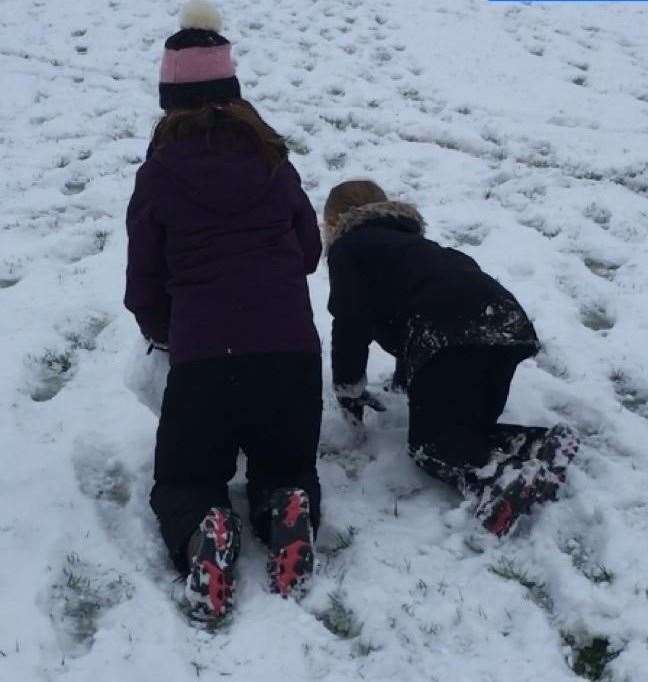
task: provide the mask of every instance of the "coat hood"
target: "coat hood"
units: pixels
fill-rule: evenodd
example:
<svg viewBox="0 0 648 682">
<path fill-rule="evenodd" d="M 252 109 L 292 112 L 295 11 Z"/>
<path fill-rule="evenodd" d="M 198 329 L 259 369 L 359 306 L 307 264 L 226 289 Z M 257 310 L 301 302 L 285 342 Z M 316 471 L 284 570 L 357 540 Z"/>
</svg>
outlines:
<svg viewBox="0 0 648 682">
<path fill-rule="evenodd" d="M 396 201 L 389 201 L 368 204 L 351 209 L 340 216 L 335 226 L 327 225 L 325 229 L 328 247 L 341 236 L 371 222 L 378 221 L 385 223 L 391 223 L 395 229 L 414 233 L 423 236 L 425 229 L 425 221 L 414 205 Z"/>
<path fill-rule="evenodd" d="M 254 207 L 264 199 L 277 173 L 282 172 L 284 164 L 273 172 L 250 144 L 239 144 L 235 147 L 221 146 L 220 141 L 202 136 L 170 144 L 152 153 L 151 162 L 157 165 L 158 171 L 165 183 L 172 185 L 172 191 L 181 193 L 190 201 L 208 208 L 216 214 L 231 215 Z"/>
</svg>

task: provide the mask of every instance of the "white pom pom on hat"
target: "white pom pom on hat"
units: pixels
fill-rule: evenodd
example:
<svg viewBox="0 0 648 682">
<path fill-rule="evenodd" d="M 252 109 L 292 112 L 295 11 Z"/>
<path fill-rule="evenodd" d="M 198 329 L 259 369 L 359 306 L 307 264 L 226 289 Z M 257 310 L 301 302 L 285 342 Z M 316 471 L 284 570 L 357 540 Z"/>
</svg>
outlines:
<svg viewBox="0 0 648 682">
<path fill-rule="evenodd" d="M 182 8 L 180 14 L 180 25 L 181 29 L 200 29 L 218 32 L 222 31 L 223 25 L 222 17 L 214 4 L 208 0 L 190 0 Z"/>
</svg>

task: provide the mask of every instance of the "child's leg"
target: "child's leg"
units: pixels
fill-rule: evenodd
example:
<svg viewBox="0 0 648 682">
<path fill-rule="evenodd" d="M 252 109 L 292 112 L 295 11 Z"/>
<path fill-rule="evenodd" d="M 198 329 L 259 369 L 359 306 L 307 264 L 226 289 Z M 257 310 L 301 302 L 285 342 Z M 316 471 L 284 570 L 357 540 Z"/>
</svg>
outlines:
<svg viewBox="0 0 648 682">
<path fill-rule="evenodd" d="M 256 533 L 269 546 L 268 575 L 271 590 L 284 596 L 301 597 L 308 587 L 313 569 L 313 541 L 319 524 L 320 512 L 320 487 L 316 467 L 316 459 L 322 414 L 321 385 L 321 359 L 317 356 L 298 354 L 284 354 L 257 360 L 254 372 L 246 379 L 244 371 L 242 385 L 249 384 L 248 420 L 242 427 L 240 438 L 248 459 L 248 494 L 250 505 L 250 517 Z"/>
<path fill-rule="evenodd" d="M 556 498 L 559 485 L 564 481 L 565 468 L 574 456 L 578 447 L 577 435 L 568 427 L 560 425 L 550 429 L 497 424 L 497 420 L 503 411 L 517 362 L 515 356 L 505 348 L 463 349 L 445 350 L 417 374 L 410 388 L 410 451 L 418 464 L 431 474 L 456 486 L 465 494 L 470 493 L 476 500 L 475 513 L 489 530 L 498 535 L 507 534 L 521 514 L 527 514 L 534 504 Z"/>
<path fill-rule="evenodd" d="M 163 538 L 179 571 L 186 574 L 189 568 L 186 551 L 189 539 L 212 507 L 227 508 L 231 507 L 228 495 L 227 483 L 235 474 L 238 445 L 235 439 L 228 410 L 229 403 L 227 386 L 221 360 L 212 360 L 173 367 L 169 374 L 157 436 L 155 459 L 155 483 L 151 495 L 151 504 L 158 518 Z"/>
<path fill-rule="evenodd" d="M 504 408 L 516 363 L 506 361 L 498 351 L 490 348 L 466 348 L 445 349 L 418 372 L 411 383 L 409 391 L 410 421 L 409 445 L 410 453 L 418 465 L 432 475 L 448 482 L 463 490 L 473 484 L 472 470 L 485 466 L 490 460 L 492 447 L 490 437 Z"/>
<path fill-rule="evenodd" d="M 241 426 L 240 441 L 248 460 L 247 473 L 251 521 L 258 536 L 265 542 L 269 540 L 270 517 L 270 498 L 275 490 L 283 488 L 303 489 L 309 497 L 311 522 L 315 533 L 319 525 L 321 492 L 316 465 L 322 414 L 322 393 L 321 358 L 317 355 L 294 353 L 283 353 L 254 359 L 254 363 L 241 374 L 241 386 L 250 385 L 246 395 L 247 421 Z"/>
</svg>

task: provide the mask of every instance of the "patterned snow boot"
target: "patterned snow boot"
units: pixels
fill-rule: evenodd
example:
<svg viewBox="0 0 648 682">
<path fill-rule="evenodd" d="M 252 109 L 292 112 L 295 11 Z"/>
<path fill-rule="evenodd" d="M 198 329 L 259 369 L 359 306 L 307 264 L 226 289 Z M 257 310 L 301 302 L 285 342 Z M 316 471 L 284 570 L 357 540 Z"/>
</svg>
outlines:
<svg viewBox="0 0 648 682">
<path fill-rule="evenodd" d="M 514 462 L 523 462 L 535 458 L 545 440 L 549 429 L 542 427 L 534 427 L 497 423 L 489 436 L 490 448 L 493 454 L 499 453 L 499 459 Z"/>
<path fill-rule="evenodd" d="M 218 625 L 229 615 L 233 607 L 233 600 L 235 585 L 233 570 L 240 548 L 241 520 L 231 509 L 212 508 L 203 520 L 189 542 L 190 572 L 186 583 L 185 594 L 191 609 L 191 618 L 212 625 Z"/>
<path fill-rule="evenodd" d="M 558 424 L 549 430 L 537 454 L 538 459 L 546 465 L 547 470 L 543 485 L 539 483 L 536 491 L 537 501 L 556 500 L 560 488 L 565 482 L 567 468 L 574 458 L 578 451 L 580 442 L 576 431 L 566 424 Z"/>
<path fill-rule="evenodd" d="M 502 536 L 508 534 L 522 515 L 530 513 L 533 504 L 549 498 L 545 497 L 554 492 L 552 488 L 547 486 L 547 469 L 545 465 L 538 463 L 534 466 L 526 465 L 521 469 L 508 468 L 497 480 L 492 486 L 487 486 L 484 490 L 475 512 L 476 517 L 480 519 L 484 527 L 490 532 L 498 536 Z"/>
<path fill-rule="evenodd" d="M 529 440 L 533 444 L 528 454 L 533 458 L 523 461 L 515 457 L 509 458 L 505 465 L 492 463 L 497 473 L 493 479 L 484 481 L 485 485 L 481 491 L 481 498 L 476 509 L 476 516 L 481 519 L 485 528 L 498 536 L 503 536 L 511 530 L 521 515 L 530 513 L 532 506 L 556 499 L 559 488 L 565 481 L 566 469 L 578 451 L 579 440 L 575 431 L 567 425 L 560 424 L 547 431 L 542 439 L 533 438 Z M 485 467 L 481 472 L 486 472 L 489 467 Z"/>
<path fill-rule="evenodd" d="M 271 498 L 271 522 L 269 542 L 270 551 L 268 565 L 268 571 L 271 591 L 285 598 L 289 596 L 299 600 L 306 593 L 310 585 L 314 566 L 313 534 L 310 516 L 310 505 L 307 493 L 300 489 L 284 488 L 275 491 Z"/>
<path fill-rule="evenodd" d="M 558 424 L 549 430 L 537 455 L 540 460 L 546 462 L 550 471 L 557 477 L 560 482 L 564 482 L 568 465 L 571 463 L 578 451 L 580 442 L 577 432 L 571 427 L 565 424 Z"/>
</svg>

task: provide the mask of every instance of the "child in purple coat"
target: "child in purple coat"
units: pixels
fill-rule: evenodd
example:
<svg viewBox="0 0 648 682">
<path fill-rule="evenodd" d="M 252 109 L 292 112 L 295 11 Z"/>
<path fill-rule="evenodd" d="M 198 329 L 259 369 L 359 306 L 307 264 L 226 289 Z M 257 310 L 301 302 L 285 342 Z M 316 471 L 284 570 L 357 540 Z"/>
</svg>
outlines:
<svg viewBox="0 0 648 682">
<path fill-rule="evenodd" d="M 165 114 L 155 130 L 147 159 L 139 170 L 127 215 L 129 243 L 125 304 L 152 345 L 169 351 L 171 364 L 157 436 L 154 484 L 150 500 L 176 568 L 188 575 L 186 593 L 195 617 L 218 622 L 231 611 L 234 588 L 233 567 L 239 551 L 241 522 L 229 504 L 228 483 L 235 474 L 239 448 L 247 455 L 248 494 L 253 531 L 270 547 L 269 574 L 272 590 L 284 596 L 300 596 L 311 573 L 313 533 L 319 524 L 320 488 L 315 463 L 322 413 L 321 349 L 313 319 L 306 277 L 317 268 L 321 247 L 316 215 L 290 162 L 284 141 L 242 98 L 227 40 L 220 34 L 220 19 L 208 3 L 192 0 L 181 14 L 181 30 L 167 41 L 161 70 L 160 101 Z"/>
</svg>

